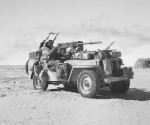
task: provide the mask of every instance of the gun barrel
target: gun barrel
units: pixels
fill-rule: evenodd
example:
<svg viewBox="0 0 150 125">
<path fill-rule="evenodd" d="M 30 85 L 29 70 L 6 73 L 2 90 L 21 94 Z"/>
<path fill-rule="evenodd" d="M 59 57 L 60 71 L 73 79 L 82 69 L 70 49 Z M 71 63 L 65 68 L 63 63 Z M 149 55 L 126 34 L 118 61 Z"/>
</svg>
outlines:
<svg viewBox="0 0 150 125">
<path fill-rule="evenodd" d="M 56 44 L 60 47 L 58 48 L 66 48 L 71 47 L 75 45 L 75 46 L 82 45 L 95 44 L 101 44 L 102 42 L 101 41 L 91 42 L 84 43 L 81 41 L 76 41 L 78 42 L 74 42 L 64 43 L 58 43 Z"/>
<path fill-rule="evenodd" d="M 115 41 L 114 41 L 104 50 L 108 50 L 109 49 L 111 45 L 115 43 Z"/>
<path fill-rule="evenodd" d="M 101 44 L 103 42 L 99 41 L 95 41 L 97 42 L 92 42 L 80 43 L 79 44 L 87 45 L 90 44 Z"/>
</svg>

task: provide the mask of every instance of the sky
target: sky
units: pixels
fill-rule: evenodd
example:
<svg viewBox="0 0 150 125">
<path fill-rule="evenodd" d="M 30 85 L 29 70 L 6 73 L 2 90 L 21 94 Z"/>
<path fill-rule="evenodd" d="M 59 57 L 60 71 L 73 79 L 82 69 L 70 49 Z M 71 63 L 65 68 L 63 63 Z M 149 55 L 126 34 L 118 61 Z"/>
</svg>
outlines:
<svg viewBox="0 0 150 125">
<path fill-rule="evenodd" d="M 88 46 L 84 47 L 90 50 L 105 49 L 111 42 L 115 41 L 111 48 L 122 52 L 122 58 L 125 65 L 129 66 L 133 66 L 139 58 L 150 58 L 150 7 L 150 0 L 0 0 L 0 65 L 24 65 L 27 61 L 29 52 L 37 50 L 39 45 L 47 36 L 49 32 L 58 32 L 60 33 L 55 42 L 55 46 L 56 44 L 62 42 L 70 42 L 80 40 L 85 42 L 96 41 L 102 41 L 102 44 Z"/>
</svg>

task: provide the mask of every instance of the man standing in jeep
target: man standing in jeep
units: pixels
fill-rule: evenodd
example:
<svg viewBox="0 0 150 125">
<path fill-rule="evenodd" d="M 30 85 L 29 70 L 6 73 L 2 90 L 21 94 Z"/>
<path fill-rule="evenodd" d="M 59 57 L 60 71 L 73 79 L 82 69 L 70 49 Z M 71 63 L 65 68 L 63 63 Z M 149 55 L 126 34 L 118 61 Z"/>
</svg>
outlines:
<svg viewBox="0 0 150 125">
<path fill-rule="evenodd" d="M 58 47 L 53 47 L 54 42 L 51 40 L 48 41 L 43 43 L 43 42 L 40 44 L 40 50 L 39 50 L 41 54 L 40 60 L 43 62 L 44 69 L 49 68 L 50 68 L 51 71 L 56 71 L 56 67 L 57 67 L 60 61 L 59 61 L 61 57 L 60 56 L 58 52 L 57 51 Z M 44 45 L 41 46 L 41 44 L 42 44 Z"/>
<path fill-rule="evenodd" d="M 59 46 L 59 45 L 55 47 L 53 46 L 54 42 L 51 40 L 48 41 L 43 43 L 43 46 L 39 49 L 41 50 L 39 50 L 41 54 L 40 61 L 43 62 L 43 68 L 46 69 L 48 68 L 51 72 L 57 72 L 58 76 L 61 76 L 62 75 L 62 71 L 63 72 L 65 76 L 63 76 L 67 78 L 68 75 L 66 66 L 67 64 L 60 65 L 60 63 L 62 60 L 62 55 L 58 52 Z M 41 44 L 40 45 L 41 47 Z"/>
</svg>

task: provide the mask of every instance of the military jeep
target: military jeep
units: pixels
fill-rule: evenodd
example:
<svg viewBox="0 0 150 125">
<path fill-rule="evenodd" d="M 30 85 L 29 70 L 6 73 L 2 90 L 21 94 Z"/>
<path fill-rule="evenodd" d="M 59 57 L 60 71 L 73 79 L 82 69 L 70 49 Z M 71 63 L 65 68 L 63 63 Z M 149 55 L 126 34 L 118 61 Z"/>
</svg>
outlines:
<svg viewBox="0 0 150 125">
<path fill-rule="evenodd" d="M 51 71 L 49 67 L 45 69 L 42 61 L 38 59 L 37 58 L 37 52 L 33 52 L 29 53 L 29 59 L 26 64 L 25 67 L 27 73 L 30 79 L 33 79 L 33 83 L 34 89 L 39 90 L 45 90 L 47 89 L 49 84 L 56 84 L 54 85 L 64 84 L 65 87 L 69 87 L 73 86 L 77 87 L 78 92 L 84 97 L 91 98 L 96 97 L 102 87 L 109 87 L 112 92 L 122 93 L 122 94 L 127 92 L 129 88 L 130 84 L 130 79 L 134 78 L 133 77 L 133 73 L 132 68 L 124 67 L 123 66 L 123 62 L 121 58 L 121 52 L 114 50 L 109 49 L 110 47 L 114 42 L 104 50 L 91 51 L 85 50 L 83 49 L 85 44 L 99 44 L 102 42 L 96 42 L 84 43 L 81 41 L 74 41 L 76 42 L 62 43 L 58 43 L 58 47 L 57 51 L 61 56 L 63 60 L 64 61 L 60 61 L 59 65 L 56 67 L 56 71 Z M 63 67 L 63 70 L 62 69 L 60 73 L 59 71 L 60 67 Z M 67 71 L 67 76 L 65 71 L 64 70 Z M 67 49 L 70 48 L 69 52 Z M 43 56 L 42 54 L 40 58 Z"/>
</svg>

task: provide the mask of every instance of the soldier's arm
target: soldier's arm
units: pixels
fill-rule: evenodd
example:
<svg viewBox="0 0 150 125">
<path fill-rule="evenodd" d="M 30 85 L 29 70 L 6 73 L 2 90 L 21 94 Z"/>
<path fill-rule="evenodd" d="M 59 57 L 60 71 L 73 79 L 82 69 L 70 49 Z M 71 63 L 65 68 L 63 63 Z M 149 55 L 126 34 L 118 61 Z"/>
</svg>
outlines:
<svg viewBox="0 0 150 125">
<path fill-rule="evenodd" d="M 58 46 L 53 48 L 52 48 L 49 53 L 50 57 L 51 56 L 58 50 Z"/>
<path fill-rule="evenodd" d="M 40 43 L 39 50 L 42 48 L 45 42 L 46 41 L 44 41 Z"/>
</svg>

